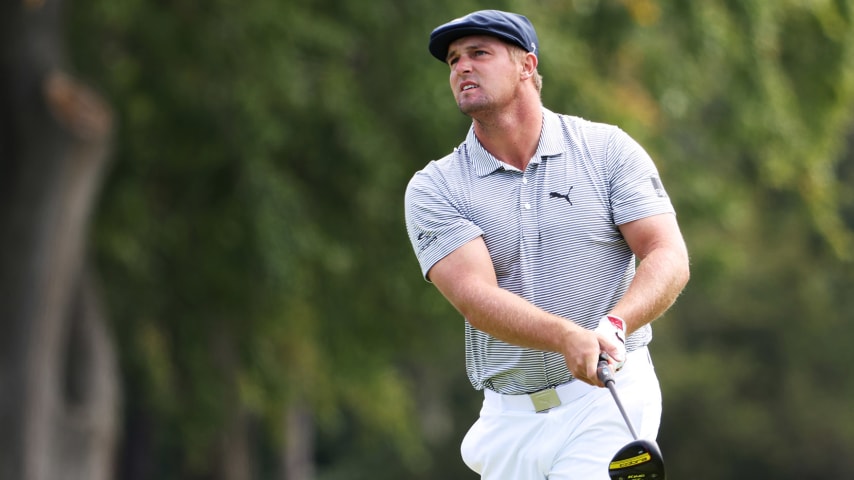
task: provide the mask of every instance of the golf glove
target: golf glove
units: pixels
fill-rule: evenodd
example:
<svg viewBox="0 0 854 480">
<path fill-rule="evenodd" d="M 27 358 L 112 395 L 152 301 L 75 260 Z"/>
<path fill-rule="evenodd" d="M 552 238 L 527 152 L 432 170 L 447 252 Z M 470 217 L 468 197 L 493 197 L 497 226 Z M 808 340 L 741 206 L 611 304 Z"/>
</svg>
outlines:
<svg viewBox="0 0 854 480">
<path fill-rule="evenodd" d="M 605 315 L 600 318 L 598 327 L 594 331 L 599 334 L 611 338 L 616 337 L 621 360 L 616 363 L 615 371 L 619 371 L 624 364 L 626 359 L 625 338 L 625 322 L 622 318 L 612 315 Z"/>
</svg>

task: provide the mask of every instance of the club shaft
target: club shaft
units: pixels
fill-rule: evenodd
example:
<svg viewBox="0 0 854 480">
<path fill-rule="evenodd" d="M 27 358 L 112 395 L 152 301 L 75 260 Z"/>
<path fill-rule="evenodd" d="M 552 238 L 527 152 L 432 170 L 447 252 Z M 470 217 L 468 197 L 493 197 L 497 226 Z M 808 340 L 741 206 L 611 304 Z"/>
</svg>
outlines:
<svg viewBox="0 0 854 480">
<path fill-rule="evenodd" d="M 631 433 L 634 440 L 639 439 L 626 412 L 616 391 L 615 382 L 611 380 L 605 383 L 607 387 L 611 393 L 626 424 Z"/>
</svg>

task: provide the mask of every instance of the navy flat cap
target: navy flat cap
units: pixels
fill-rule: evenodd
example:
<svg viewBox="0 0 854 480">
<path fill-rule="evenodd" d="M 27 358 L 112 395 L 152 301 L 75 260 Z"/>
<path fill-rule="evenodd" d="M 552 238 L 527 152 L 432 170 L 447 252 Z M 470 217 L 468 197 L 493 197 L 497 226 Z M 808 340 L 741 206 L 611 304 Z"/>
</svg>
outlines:
<svg viewBox="0 0 854 480">
<path fill-rule="evenodd" d="M 523 15 L 496 10 L 481 10 L 453 20 L 434 29 L 430 35 L 429 50 L 432 55 L 444 63 L 447 59 L 448 46 L 454 41 L 462 37 L 472 35 L 489 35 L 519 46 L 529 52 L 537 54 L 539 44 L 535 30 L 530 21 Z"/>
</svg>

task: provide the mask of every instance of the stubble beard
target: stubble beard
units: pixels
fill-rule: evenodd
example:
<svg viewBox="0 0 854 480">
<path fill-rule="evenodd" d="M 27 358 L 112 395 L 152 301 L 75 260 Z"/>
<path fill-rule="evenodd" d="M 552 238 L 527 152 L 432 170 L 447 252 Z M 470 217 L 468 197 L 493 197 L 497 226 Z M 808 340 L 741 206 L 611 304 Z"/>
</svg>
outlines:
<svg viewBox="0 0 854 480">
<path fill-rule="evenodd" d="M 486 95 L 482 92 L 478 92 L 478 95 L 461 100 L 457 99 L 458 107 L 462 113 L 476 120 L 484 120 L 493 115 L 498 114 L 505 108 L 519 99 L 518 92 L 513 91 L 509 92 L 493 91 L 491 95 Z"/>
<path fill-rule="evenodd" d="M 483 113 L 489 109 L 485 105 L 458 104 L 460 112 L 467 116 L 472 117 L 479 113 Z"/>
<path fill-rule="evenodd" d="M 465 115 L 472 117 L 488 113 L 494 109 L 494 104 L 489 98 L 479 98 L 467 101 L 459 101 L 457 102 L 459 110 Z"/>
</svg>

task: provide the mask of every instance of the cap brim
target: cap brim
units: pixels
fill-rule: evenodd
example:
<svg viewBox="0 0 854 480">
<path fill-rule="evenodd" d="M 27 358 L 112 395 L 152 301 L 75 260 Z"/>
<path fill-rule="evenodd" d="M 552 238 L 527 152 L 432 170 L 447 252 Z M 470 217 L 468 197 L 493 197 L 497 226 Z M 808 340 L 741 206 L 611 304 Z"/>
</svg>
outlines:
<svg viewBox="0 0 854 480">
<path fill-rule="evenodd" d="M 443 62 L 447 61 L 448 51 L 450 44 L 462 37 L 474 35 L 486 35 L 498 38 L 506 42 L 525 48 L 524 46 L 519 44 L 517 40 L 511 36 L 503 35 L 487 28 L 472 26 L 462 26 L 457 28 L 453 28 L 446 30 L 434 35 L 431 39 L 429 45 L 429 51 L 434 57 Z"/>
</svg>

